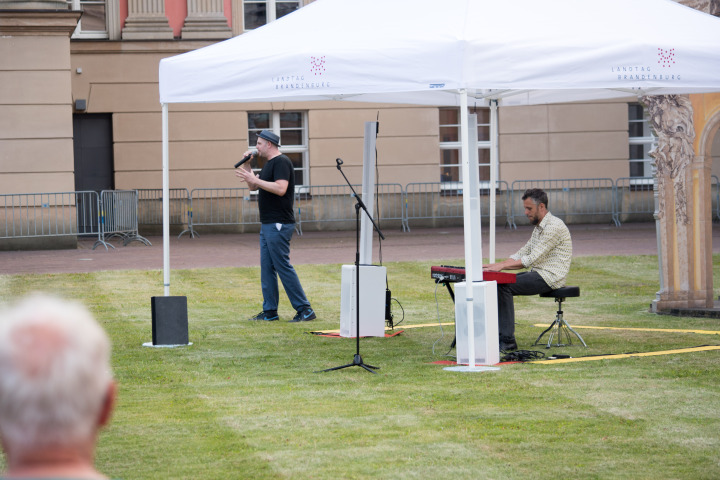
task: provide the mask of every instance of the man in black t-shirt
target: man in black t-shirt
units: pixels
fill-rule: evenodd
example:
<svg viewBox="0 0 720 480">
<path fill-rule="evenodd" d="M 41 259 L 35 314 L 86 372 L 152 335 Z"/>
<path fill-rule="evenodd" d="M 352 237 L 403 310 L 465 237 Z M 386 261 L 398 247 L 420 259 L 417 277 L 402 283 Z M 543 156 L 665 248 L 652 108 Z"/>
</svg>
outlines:
<svg viewBox="0 0 720 480">
<path fill-rule="evenodd" d="M 261 264 L 261 285 L 263 296 L 263 311 L 254 316 L 251 320 L 275 321 L 279 318 L 277 310 L 279 300 L 278 275 L 293 307 L 297 312 L 291 322 L 309 321 L 315 319 L 316 315 L 307 299 L 296 272 L 289 261 L 290 243 L 295 226 L 293 208 L 295 184 L 293 166 L 289 158 L 279 151 L 280 138 L 270 130 L 262 130 L 257 136 L 257 154 L 267 160 L 259 175 L 254 174 L 247 163 L 236 170 L 236 176 L 246 183 L 251 190 L 258 190 L 258 203 L 261 223 L 260 240 Z M 252 151 L 247 150 L 242 156 L 254 155 Z"/>
</svg>

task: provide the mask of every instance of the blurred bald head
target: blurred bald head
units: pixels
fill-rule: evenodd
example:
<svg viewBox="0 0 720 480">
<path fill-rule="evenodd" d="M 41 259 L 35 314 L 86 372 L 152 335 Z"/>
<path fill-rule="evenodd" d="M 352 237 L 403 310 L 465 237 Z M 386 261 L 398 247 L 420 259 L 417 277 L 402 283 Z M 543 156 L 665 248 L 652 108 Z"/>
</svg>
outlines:
<svg viewBox="0 0 720 480">
<path fill-rule="evenodd" d="M 9 458 L 23 458 L 31 452 L 51 450 L 55 448 L 66 450 L 77 447 L 85 449 L 94 444 L 98 431 L 108 420 L 114 394 L 114 385 L 110 364 L 110 342 L 108 336 L 85 307 L 78 303 L 44 295 L 33 295 L 0 312 L 0 435 Z"/>
</svg>

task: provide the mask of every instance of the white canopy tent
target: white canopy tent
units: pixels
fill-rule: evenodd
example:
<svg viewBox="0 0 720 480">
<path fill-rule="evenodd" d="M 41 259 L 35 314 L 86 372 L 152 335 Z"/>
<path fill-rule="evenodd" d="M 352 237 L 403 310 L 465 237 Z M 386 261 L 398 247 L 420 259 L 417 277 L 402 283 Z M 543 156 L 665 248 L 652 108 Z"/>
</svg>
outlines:
<svg viewBox="0 0 720 480">
<path fill-rule="evenodd" d="M 476 180 L 478 169 L 470 170 L 467 114 L 468 102 L 487 104 L 494 99 L 501 105 L 535 104 L 624 97 L 649 94 L 695 93 L 720 91 L 720 19 L 667 0 L 604 0 L 598 3 L 573 0 L 516 0 L 509 2 L 494 0 L 320 0 L 262 27 L 226 41 L 160 61 L 160 101 L 163 106 L 164 271 L 165 295 L 169 295 L 169 265 L 167 105 L 173 103 L 337 100 L 447 106 L 461 106 L 463 192 L 470 192 L 471 173 Z M 482 280 L 478 203 L 464 194 L 466 278 L 470 281 Z"/>
<path fill-rule="evenodd" d="M 460 105 L 459 90 L 466 89 L 471 97 L 504 97 L 503 103 L 544 103 L 635 95 L 639 91 L 663 93 L 692 93 L 718 89 L 720 20 L 669 0 L 604 0 L 600 2 L 578 2 L 574 0 L 515 0 L 509 3 L 493 0 L 318 0 L 293 13 L 246 34 L 188 53 L 160 61 L 160 103 L 199 102 L 297 101 L 339 99 L 359 101 L 441 105 Z"/>
</svg>

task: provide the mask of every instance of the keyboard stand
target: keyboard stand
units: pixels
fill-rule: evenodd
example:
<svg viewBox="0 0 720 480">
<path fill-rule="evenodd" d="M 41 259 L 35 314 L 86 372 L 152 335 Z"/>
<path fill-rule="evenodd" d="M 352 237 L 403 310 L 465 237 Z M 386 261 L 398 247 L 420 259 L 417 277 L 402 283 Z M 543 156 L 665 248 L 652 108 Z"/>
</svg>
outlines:
<svg viewBox="0 0 720 480">
<path fill-rule="evenodd" d="M 455 302 L 455 297 L 454 292 L 451 286 L 450 285 L 451 281 L 446 279 L 445 280 L 441 279 L 436 279 L 436 283 L 441 283 L 446 287 L 449 294 L 454 304 Z M 450 348 L 452 349 L 456 347 L 456 336 L 455 336 L 451 344 Z"/>
</svg>

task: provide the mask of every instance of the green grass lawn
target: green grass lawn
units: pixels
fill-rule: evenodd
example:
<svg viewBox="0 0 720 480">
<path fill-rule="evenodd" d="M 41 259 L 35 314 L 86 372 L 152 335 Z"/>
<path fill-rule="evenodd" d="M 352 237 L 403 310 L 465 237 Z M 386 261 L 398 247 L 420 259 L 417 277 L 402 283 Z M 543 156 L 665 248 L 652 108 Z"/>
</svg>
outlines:
<svg viewBox="0 0 720 480">
<path fill-rule="evenodd" d="M 294 313 L 283 295 L 279 322 L 250 322 L 245 320 L 262 309 L 258 267 L 172 271 L 172 295 L 187 295 L 191 346 L 172 349 L 143 347 L 152 340 L 150 296 L 162 294 L 162 271 L 97 272 L 89 274 L 0 276 L 0 300 L 7 300 L 37 289 L 79 299 L 88 304 L 113 338 L 113 368 L 120 385 L 118 406 L 111 425 L 102 435 L 97 454 L 99 469 L 116 479 L 226 479 L 230 478 L 297 479 L 422 479 L 434 478 L 547 479 L 669 478 L 720 479 L 720 351 L 712 351 L 553 364 L 509 363 L 496 372 L 453 373 L 432 362 L 447 360 L 454 329 L 437 325 L 453 321 L 453 307 L 448 293 L 429 278 L 430 262 L 386 263 L 390 289 L 405 311 L 394 305 L 395 322 L 433 326 L 409 329 L 394 337 L 362 339 L 361 350 L 364 362 L 381 367 L 377 376 L 356 367 L 325 373 L 315 371 L 352 362 L 356 340 L 312 335 L 308 331 L 340 329 L 340 265 L 303 265 L 296 267 L 319 319 L 311 323 L 287 324 Z M 632 257 L 587 257 L 574 259 L 568 284 L 579 285 L 583 296 L 564 302 L 565 317 L 573 327 L 591 326 L 720 331 L 720 320 L 703 318 L 683 318 L 650 314 L 648 308 L 658 289 L 657 259 L 653 256 Z M 720 345 L 718 334 L 576 328 L 589 345 L 552 348 L 530 347 L 545 325 L 554 319 L 556 306 L 552 299 L 527 297 L 516 300 L 517 338 L 520 348 L 579 356 L 668 350 L 703 345 Z M 715 285 L 719 285 L 720 257 L 715 257 Z"/>
</svg>

